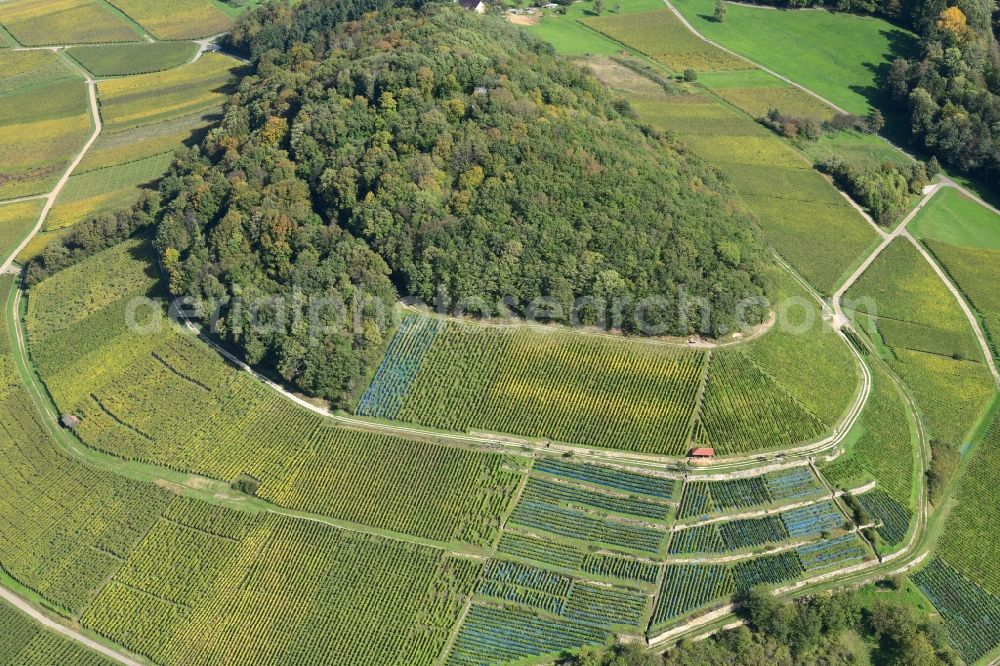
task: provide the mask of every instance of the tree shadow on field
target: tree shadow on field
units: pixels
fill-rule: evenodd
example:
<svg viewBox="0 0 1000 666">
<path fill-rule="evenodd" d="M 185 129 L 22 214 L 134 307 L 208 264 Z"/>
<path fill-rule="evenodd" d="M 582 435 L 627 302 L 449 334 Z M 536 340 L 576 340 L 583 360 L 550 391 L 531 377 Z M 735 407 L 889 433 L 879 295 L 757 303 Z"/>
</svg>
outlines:
<svg viewBox="0 0 1000 666">
<path fill-rule="evenodd" d="M 880 35 L 887 40 L 888 49 L 882 62 L 877 63 L 867 62 L 861 64 L 872 73 L 875 83 L 868 86 L 849 86 L 852 91 L 863 96 L 871 107 L 881 109 L 887 123 L 882 133 L 892 141 L 910 148 L 911 137 L 907 117 L 893 110 L 892 101 L 883 89 L 883 83 L 891 68 L 892 62 L 900 58 L 910 59 L 919 56 L 919 41 L 915 35 L 899 28 L 880 30 Z"/>
</svg>

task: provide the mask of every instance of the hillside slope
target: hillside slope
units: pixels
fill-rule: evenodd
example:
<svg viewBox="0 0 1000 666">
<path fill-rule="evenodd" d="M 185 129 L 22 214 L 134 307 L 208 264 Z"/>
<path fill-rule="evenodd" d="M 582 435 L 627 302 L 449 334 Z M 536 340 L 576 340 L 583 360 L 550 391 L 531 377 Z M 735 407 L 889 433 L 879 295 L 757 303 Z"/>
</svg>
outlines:
<svg viewBox="0 0 1000 666">
<path fill-rule="evenodd" d="M 251 330 L 249 308 L 241 315 L 225 304 L 220 334 L 245 349 L 251 362 L 269 364 L 305 390 L 334 399 L 351 394 L 381 348 L 387 324 L 358 299 L 389 301 L 398 293 L 430 303 L 441 295 L 472 310 L 496 312 L 504 302 L 523 315 L 540 296 L 550 298 L 549 317 L 568 322 L 574 298 L 595 297 L 579 314 L 584 323 L 600 323 L 611 300 L 623 301 L 621 327 L 632 331 L 677 334 L 698 331 L 717 335 L 734 329 L 740 302 L 764 293 L 758 230 L 712 169 L 682 153 L 672 141 L 637 124 L 627 106 L 612 99 L 594 79 L 553 55 L 549 47 L 498 19 L 469 15 L 442 5 L 370 14 L 261 56 L 256 75 L 246 78 L 220 126 L 163 187 L 167 211 L 156 238 L 175 293 L 223 301 L 237 292 L 247 297 L 298 291 L 343 301 L 347 322 L 360 318 L 364 324 L 348 332 L 329 316 L 319 345 L 298 330 Z M 710 318 L 687 318 L 677 305 L 679 294 L 709 302 Z M 762 321 L 764 307 L 750 306 L 748 325 Z M 653 295 L 661 300 L 653 308 L 638 309 L 635 302 Z M 633 316 L 641 310 L 646 329 Z"/>
</svg>

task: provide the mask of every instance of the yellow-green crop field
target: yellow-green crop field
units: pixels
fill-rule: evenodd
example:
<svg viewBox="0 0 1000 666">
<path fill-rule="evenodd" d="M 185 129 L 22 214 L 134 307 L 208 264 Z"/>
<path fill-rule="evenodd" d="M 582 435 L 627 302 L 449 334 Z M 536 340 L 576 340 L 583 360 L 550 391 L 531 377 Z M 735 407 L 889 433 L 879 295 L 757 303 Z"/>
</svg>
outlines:
<svg viewBox="0 0 1000 666">
<path fill-rule="evenodd" d="M 126 208 L 137 200 L 142 189 L 154 183 L 165 174 L 172 160 L 172 153 L 163 153 L 131 162 L 73 175 L 67 183 L 45 222 L 46 230 L 55 230 L 72 226 L 90 217 L 103 213 L 112 213 Z"/>
<path fill-rule="evenodd" d="M 158 283 L 155 262 L 147 243 L 138 240 L 108 250 L 61 272 L 31 289 L 28 324 L 33 360 L 60 410 L 81 416 L 77 434 L 87 445 L 126 460 L 138 460 L 229 481 L 247 473 L 262 482 L 257 494 L 281 505 L 440 541 L 489 545 L 497 535 L 501 518 L 522 475 L 518 458 L 334 427 L 321 416 L 298 407 L 249 375 L 235 370 L 195 338 L 164 322 L 161 331 L 144 333 L 127 327 L 127 312 L 133 297 L 154 294 Z M 406 510 L 386 511 L 385 506 L 405 506 Z M 425 474 L 431 468 L 443 471 L 440 475 Z"/>
<path fill-rule="evenodd" d="M 775 87 L 725 88 L 716 91 L 723 99 L 756 118 L 764 116 L 773 108 L 787 115 L 816 119 L 822 121 L 832 119 L 836 113 L 833 109 L 793 86 L 777 86 Z"/>
<path fill-rule="evenodd" d="M 8 256 L 27 234 L 37 220 L 44 202 L 40 200 L 31 200 L 22 202 L 4 205 L 0 205 L 0 264 Z"/>
<path fill-rule="evenodd" d="M 111 9 L 96 0 L 10 0 L 0 4 L 0 24 L 24 46 L 136 41 L 141 37 L 130 25 Z"/>
<path fill-rule="evenodd" d="M 776 109 L 787 115 L 825 120 L 832 118 L 836 113 L 831 107 L 805 92 L 760 69 L 746 69 L 748 70 L 708 72 L 699 77 L 699 81 L 708 87 L 725 100 L 755 118 L 763 117 L 771 109 Z"/>
<path fill-rule="evenodd" d="M 688 69 L 703 71 L 753 69 L 754 65 L 726 53 L 698 39 L 679 22 L 670 11 L 665 8 L 647 12 L 581 19 L 583 23 L 678 72 Z"/>
<path fill-rule="evenodd" d="M 37 194 L 47 191 L 57 179 L 72 157 L 83 145 L 91 130 L 86 87 L 82 81 L 67 80 L 0 96 L 0 200 Z"/>
<path fill-rule="evenodd" d="M 889 363 L 911 389 L 931 435 L 950 447 L 962 446 L 993 393 L 993 383 L 969 323 L 957 302 L 918 251 L 907 239 L 894 240 L 844 296 L 844 306 L 853 310 L 860 327 L 891 350 Z"/>
<path fill-rule="evenodd" d="M 219 114 L 215 108 L 207 112 L 201 112 L 135 128 L 118 131 L 104 131 L 88 152 L 78 167 L 77 173 L 85 172 L 135 161 L 161 153 L 175 151 L 185 146 L 190 146 L 204 135 L 207 126 L 218 120 Z"/>
<path fill-rule="evenodd" d="M 156 0 L 109 0 L 112 4 L 156 37 L 165 40 L 200 38 L 221 33 L 227 31 L 232 23 L 230 18 L 207 0 L 171 0 L 167 3 Z"/>
<path fill-rule="evenodd" d="M 71 70 L 57 54 L 47 50 L 21 51 L 1 50 L 0 55 L 0 95 L 5 95 L 22 89 L 45 85 L 56 80 L 78 78 L 77 74 Z"/>
<path fill-rule="evenodd" d="M 102 117 L 109 132 L 151 124 L 209 110 L 220 106 L 234 87 L 238 68 L 232 59 L 218 54 L 207 53 L 189 66 L 163 72 L 103 81 L 98 86 Z"/>
<path fill-rule="evenodd" d="M 393 339 L 386 358 L 358 406 L 361 415 L 407 421 L 446 430 L 503 433 L 654 454 L 683 455 L 693 438 L 727 455 L 788 446 L 814 439 L 832 429 L 853 399 L 859 378 L 847 345 L 823 322 L 819 308 L 786 273 L 774 270 L 775 294 L 804 300 L 811 325 L 793 333 L 789 312 L 760 338 L 731 349 L 706 351 L 624 339 L 592 336 L 575 332 L 546 332 L 450 322 L 412 314 Z"/>
</svg>

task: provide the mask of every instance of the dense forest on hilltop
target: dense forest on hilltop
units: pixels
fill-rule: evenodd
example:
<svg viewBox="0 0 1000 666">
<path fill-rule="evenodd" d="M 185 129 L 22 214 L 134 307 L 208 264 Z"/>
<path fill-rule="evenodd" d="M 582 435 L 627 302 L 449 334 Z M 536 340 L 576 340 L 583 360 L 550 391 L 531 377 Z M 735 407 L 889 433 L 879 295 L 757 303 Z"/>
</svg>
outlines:
<svg viewBox="0 0 1000 666">
<path fill-rule="evenodd" d="M 343 404 L 378 362 L 390 324 L 371 302 L 393 303 L 397 294 L 431 302 L 441 294 L 498 311 L 502 301 L 520 314 L 540 295 L 554 299 L 564 308 L 550 318 L 565 322 L 575 297 L 595 296 L 595 304 L 581 312 L 586 323 L 598 323 L 612 300 L 624 302 L 622 328 L 634 330 L 631 304 L 650 295 L 674 300 L 643 312 L 656 333 L 684 335 L 695 331 L 717 335 L 733 329 L 741 301 L 765 293 L 759 269 L 764 257 L 756 226 L 714 171 L 663 136 L 637 124 L 627 104 L 611 98 L 594 78 L 554 55 L 550 47 L 500 19 L 465 13 L 448 4 L 388 10 L 345 21 L 374 5 L 353 1 L 346 9 L 328 0 L 307 0 L 293 8 L 265 7 L 239 22 L 233 44 L 254 54 L 256 67 L 227 105 L 223 120 L 200 147 L 181 157 L 161 186 L 157 244 L 174 294 L 223 304 L 216 333 L 244 349 L 249 362 L 266 364 L 305 390 Z M 256 326 L 260 319 L 278 321 L 278 310 L 233 307 L 232 296 L 247 302 L 292 293 L 282 323 L 301 316 L 287 326 Z M 711 318 L 684 317 L 676 302 L 678 292 L 711 304 Z M 344 306 L 309 310 L 309 296 L 342 302 Z M 763 320 L 765 307 L 757 303 L 749 311 L 750 324 Z M 311 319 L 323 324 L 322 334 L 300 323 Z"/>
</svg>

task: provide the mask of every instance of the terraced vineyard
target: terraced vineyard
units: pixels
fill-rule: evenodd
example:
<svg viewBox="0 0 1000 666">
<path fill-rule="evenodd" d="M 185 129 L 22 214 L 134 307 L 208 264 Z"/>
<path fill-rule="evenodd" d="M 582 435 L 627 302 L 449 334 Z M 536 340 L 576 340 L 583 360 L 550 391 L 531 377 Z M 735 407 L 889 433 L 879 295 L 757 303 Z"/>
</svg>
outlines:
<svg viewBox="0 0 1000 666">
<path fill-rule="evenodd" d="M 859 502 L 878 523 L 877 532 L 890 546 L 894 546 L 902 542 L 906 535 L 913 515 L 908 508 L 880 489 L 875 489 L 857 497 Z"/>
<path fill-rule="evenodd" d="M 669 547 L 669 554 L 722 553 L 754 548 L 791 539 L 799 541 L 843 528 L 848 521 L 830 500 L 825 500 L 767 516 L 708 523 L 675 531 Z"/>
<path fill-rule="evenodd" d="M 569 647 L 574 647 L 604 644 L 608 635 L 598 628 L 569 620 L 559 620 L 549 617 L 540 617 L 528 611 L 515 608 L 481 604 L 474 604 L 471 609 L 445 662 L 449 666 L 472 666 L 482 663 L 483 659 L 502 663 L 535 656 L 557 656 Z"/>
<path fill-rule="evenodd" d="M 807 467 L 803 466 L 754 476 L 717 481 L 691 481 L 685 484 L 682 498 L 677 516 L 679 520 L 687 520 L 694 517 L 727 512 L 752 510 L 779 502 L 786 503 L 790 501 L 816 497 L 825 493 L 825 489 Z"/>
<path fill-rule="evenodd" d="M 821 540 L 786 551 L 720 564 L 666 564 L 657 603 L 651 621 L 651 631 L 656 631 L 696 611 L 723 605 L 730 600 L 734 592 L 744 591 L 757 586 L 774 586 L 792 581 L 804 575 L 869 559 L 871 555 L 855 534 L 849 533 L 829 540 Z"/>
</svg>

